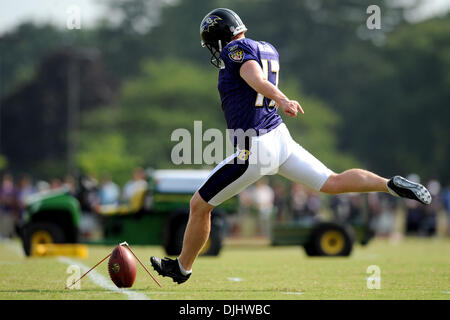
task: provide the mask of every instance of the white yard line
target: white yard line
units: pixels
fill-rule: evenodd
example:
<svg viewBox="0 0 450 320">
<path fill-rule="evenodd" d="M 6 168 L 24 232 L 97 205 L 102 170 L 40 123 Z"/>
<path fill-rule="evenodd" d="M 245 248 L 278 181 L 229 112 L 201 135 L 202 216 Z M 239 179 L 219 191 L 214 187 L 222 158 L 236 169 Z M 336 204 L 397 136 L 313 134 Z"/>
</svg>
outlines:
<svg viewBox="0 0 450 320">
<path fill-rule="evenodd" d="M 99 273 L 94 269 L 88 275 L 95 284 L 105 289 L 114 292 L 126 294 L 129 300 L 150 300 L 150 298 L 145 294 L 126 289 L 122 288 L 118 288 L 108 279 Z M 83 273 L 87 272 L 90 268 L 82 263 L 78 261 L 65 257 L 58 257 L 58 262 L 64 263 L 68 265 L 75 265 L 80 267 Z"/>
<path fill-rule="evenodd" d="M 238 277 L 228 277 L 227 279 L 230 281 L 236 282 L 240 282 L 244 280 L 243 279 Z"/>
<path fill-rule="evenodd" d="M 131 300 L 150 300 L 150 298 L 145 294 L 122 288 L 117 288 L 109 279 L 98 273 L 94 268 L 88 275 L 95 284 L 99 286 L 112 292 L 125 294 Z M 25 257 L 23 249 L 19 243 L 12 241 L 8 239 L 2 239 L 0 243 L 20 257 Z M 64 263 L 68 265 L 75 265 L 79 266 L 83 273 L 88 271 L 90 268 L 78 261 L 65 257 L 60 257 L 58 257 L 58 262 Z M 0 264 L 4 263 L 4 264 L 8 263 L 2 261 Z"/>
</svg>

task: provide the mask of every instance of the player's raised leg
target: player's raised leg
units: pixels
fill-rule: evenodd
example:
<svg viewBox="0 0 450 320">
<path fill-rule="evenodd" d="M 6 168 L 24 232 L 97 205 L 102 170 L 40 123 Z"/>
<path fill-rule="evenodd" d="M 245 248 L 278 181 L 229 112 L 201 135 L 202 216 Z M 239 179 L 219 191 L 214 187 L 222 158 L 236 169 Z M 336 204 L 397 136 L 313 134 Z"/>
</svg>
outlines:
<svg viewBox="0 0 450 320">
<path fill-rule="evenodd" d="M 350 169 L 340 173 L 334 173 L 315 157 L 289 137 L 285 138 L 291 141 L 293 151 L 289 157 L 279 169 L 279 173 L 289 179 L 306 185 L 315 190 L 330 194 L 336 194 L 352 192 L 386 192 L 396 196 L 413 199 L 422 203 L 427 204 L 431 203 L 431 195 L 425 187 L 399 176 L 395 176 L 389 180 L 369 171 L 361 169 Z"/>
<path fill-rule="evenodd" d="M 320 190 L 322 192 L 330 194 L 336 194 L 350 192 L 389 192 L 387 185 L 388 180 L 364 169 L 350 169 L 338 174 L 334 173 L 330 175 Z"/>
<path fill-rule="evenodd" d="M 400 176 L 395 176 L 389 180 L 379 176 L 369 171 L 361 169 L 350 169 L 338 174 L 331 174 L 320 190 L 322 192 L 332 194 L 336 194 L 350 192 L 386 192 L 395 196 L 407 198 L 415 200 L 425 204 L 430 204 L 432 199 L 428 190 L 422 185 L 408 180 Z"/>
</svg>

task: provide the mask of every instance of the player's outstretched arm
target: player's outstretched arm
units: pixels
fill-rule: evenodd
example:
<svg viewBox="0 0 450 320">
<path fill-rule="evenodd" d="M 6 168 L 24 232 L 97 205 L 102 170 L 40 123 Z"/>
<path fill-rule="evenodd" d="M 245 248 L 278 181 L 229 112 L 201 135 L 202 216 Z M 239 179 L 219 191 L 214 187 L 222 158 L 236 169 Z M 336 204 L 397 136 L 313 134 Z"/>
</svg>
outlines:
<svg viewBox="0 0 450 320">
<path fill-rule="evenodd" d="M 264 78 L 263 70 L 256 60 L 248 60 L 241 66 L 240 70 L 240 74 L 242 78 L 246 81 L 249 86 L 259 93 L 263 95 L 267 98 L 274 100 L 277 106 L 281 108 L 288 116 L 295 117 L 299 111 L 303 114 L 304 112 L 299 103 L 295 100 L 291 100 L 286 96 L 274 85 L 270 82 Z"/>
</svg>

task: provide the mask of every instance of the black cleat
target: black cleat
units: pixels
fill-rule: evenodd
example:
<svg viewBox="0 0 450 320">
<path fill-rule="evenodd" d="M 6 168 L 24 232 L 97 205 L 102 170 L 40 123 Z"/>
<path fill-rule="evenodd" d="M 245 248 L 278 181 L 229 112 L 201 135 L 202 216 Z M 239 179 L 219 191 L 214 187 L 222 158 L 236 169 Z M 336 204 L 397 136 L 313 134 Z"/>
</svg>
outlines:
<svg viewBox="0 0 450 320">
<path fill-rule="evenodd" d="M 429 192 L 423 185 L 416 183 L 410 181 L 400 176 L 395 176 L 388 181 L 387 186 L 391 193 L 400 197 L 412 199 L 420 202 L 427 205 L 431 203 L 432 198 Z"/>
<path fill-rule="evenodd" d="M 169 258 L 161 259 L 157 257 L 153 256 L 149 259 L 155 271 L 157 271 L 159 275 L 171 277 L 173 281 L 179 284 L 183 283 L 188 280 L 191 274 L 185 275 L 182 274 L 179 267 L 178 260 L 174 260 Z"/>
</svg>

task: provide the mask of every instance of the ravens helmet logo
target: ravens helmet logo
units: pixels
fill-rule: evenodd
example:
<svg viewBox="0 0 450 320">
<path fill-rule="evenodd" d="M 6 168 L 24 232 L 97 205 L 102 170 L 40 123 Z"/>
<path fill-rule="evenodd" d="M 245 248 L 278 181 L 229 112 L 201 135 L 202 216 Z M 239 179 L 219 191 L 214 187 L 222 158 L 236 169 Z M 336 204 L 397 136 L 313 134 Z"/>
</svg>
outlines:
<svg viewBox="0 0 450 320">
<path fill-rule="evenodd" d="M 218 16 L 214 15 L 210 15 L 212 16 L 207 17 L 204 21 L 202 25 L 202 31 L 206 31 L 208 32 L 210 27 L 216 25 L 220 19 L 221 20 L 223 19 Z"/>
</svg>

